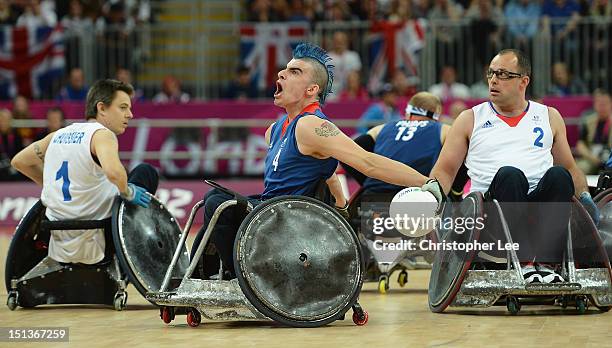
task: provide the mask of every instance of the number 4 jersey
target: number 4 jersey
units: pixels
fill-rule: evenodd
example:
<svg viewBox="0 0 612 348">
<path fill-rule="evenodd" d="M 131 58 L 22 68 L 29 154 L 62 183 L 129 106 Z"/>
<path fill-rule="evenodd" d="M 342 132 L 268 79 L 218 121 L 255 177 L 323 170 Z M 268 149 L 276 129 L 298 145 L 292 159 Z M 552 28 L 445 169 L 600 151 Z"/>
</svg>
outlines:
<svg viewBox="0 0 612 348">
<path fill-rule="evenodd" d="M 498 113 L 491 102 L 482 103 L 472 108 L 474 115 L 474 124 L 469 143 L 469 148 L 465 162 L 472 182 L 471 191 L 487 192 L 493 178 L 499 169 L 504 166 L 512 166 L 521 170 L 525 175 L 529 184 L 529 192 L 536 188 L 539 181 L 545 173 L 553 164 L 552 150 L 553 136 L 549 120 L 548 107 L 529 100 L 527 107 L 523 113 L 515 117 L 506 117 Z"/>
<path fill-rule="evenodd" d="M 118 193 L 117 187 L 107 179 L 100 165 L 94 161 L 90 146 L 93 134 L 100 129 L 107 129 L 102 125 L 96 122 L 75 123 L 59 130 L 54 134 L 47 149 L 45 156 L 43 175 L 43 188 L 41 198 L 43 203 L 46 207 L 46 215 L 51 221 L 64 220 L 99 220 L 107 218 L 111 215 L 111 209 L 114 198 Z M 103 259 L 105 245 L 103 229 L 97 230 L 53 231 L 49 247 L 49 256 L 60 262 L 79 262 L 89 264 L 96 263 Z"/>
</svg>

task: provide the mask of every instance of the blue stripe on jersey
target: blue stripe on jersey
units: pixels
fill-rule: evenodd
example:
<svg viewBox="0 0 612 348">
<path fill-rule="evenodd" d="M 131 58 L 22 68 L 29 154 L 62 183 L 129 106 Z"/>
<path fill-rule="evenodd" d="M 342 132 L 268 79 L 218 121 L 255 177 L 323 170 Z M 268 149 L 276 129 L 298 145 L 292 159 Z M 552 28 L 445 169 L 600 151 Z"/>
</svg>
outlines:
<svg viewBox="0 0 612 348">
<path fill-rule="evenodd" d="M 314 115 L 324 120 L 329 120 L 318 108 L 312 112 L 305 112 L 297 116 L 286 128 L 286 132 L 282 134 L 282 127 L 287 119 L 287 115 L 284 116 L 272 126 L 269 149 L 265 160 L 264 181 L 265 188 L 262 196 L 264 200 L 283 195 L 293 195 L 312 196 L 320 179 L 327 179 L 333 175 L 338 164 L 337 160 L 332 158 L 324 159 L 318 159 L 310 156 L 304 155 L 299 152 L 295 135 L 295 128 L 298 120 L 305 115 Z"/>
<path fill-rule="evenodd" d="M 442 124 L 434 121 L 414 121 L 403 120 L 386 123 L 383 127 L 378 135 L 375 143 L 374 152 L 375 153 L 408 165 L 416 170 L 423 175 L 428 176 L 439 155 L 442 145 L 440 139 Z M 363 185 L 364 190 L 371 192 L 381 192 L 400 191 L 403 187 L 390 184 L 372 178 L 367 178 Z"/>
</svg>

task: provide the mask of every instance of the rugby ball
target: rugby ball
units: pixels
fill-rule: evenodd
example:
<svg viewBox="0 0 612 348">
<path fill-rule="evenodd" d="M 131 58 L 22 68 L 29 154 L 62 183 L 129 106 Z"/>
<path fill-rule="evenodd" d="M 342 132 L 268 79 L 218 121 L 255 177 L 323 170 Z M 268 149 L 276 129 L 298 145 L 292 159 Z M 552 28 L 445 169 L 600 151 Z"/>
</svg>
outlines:
<svg viewBox="0 0 612 348">
<path fill-rule="evenodd" d="M 409 187 L 397 193 L 393 198 L 389 207 L 389 217 L 393 219 L 396 230 L 402 234 L 408 237 L 414 238 L 423 236 L 434 230 L 438 223 L 436 213 L 438 203 L 434 195 L 429 192 L 421 190 L 421 187 Z"/>
</svg>

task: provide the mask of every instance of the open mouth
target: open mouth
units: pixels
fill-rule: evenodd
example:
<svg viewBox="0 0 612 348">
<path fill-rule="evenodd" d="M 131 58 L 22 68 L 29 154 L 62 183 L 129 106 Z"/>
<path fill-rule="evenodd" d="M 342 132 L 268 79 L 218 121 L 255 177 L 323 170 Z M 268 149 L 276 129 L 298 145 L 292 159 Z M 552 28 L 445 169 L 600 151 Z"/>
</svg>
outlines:
<svg viewBox="0 0 612 348">
<path fill-rule="evenodd" d="M 281 84 L 280 85 L 279 81 L 276 81 L 276 89 L 274 95 L 274 97 L 278 97 L 282 92 L 283 88 Z"/>
<path fill-rule="evenodd" d="M 490 90 L 490 94 L 493 95 L 498 95 L 500 93 L 499 90 L 491 88 Z"/>
</svg>

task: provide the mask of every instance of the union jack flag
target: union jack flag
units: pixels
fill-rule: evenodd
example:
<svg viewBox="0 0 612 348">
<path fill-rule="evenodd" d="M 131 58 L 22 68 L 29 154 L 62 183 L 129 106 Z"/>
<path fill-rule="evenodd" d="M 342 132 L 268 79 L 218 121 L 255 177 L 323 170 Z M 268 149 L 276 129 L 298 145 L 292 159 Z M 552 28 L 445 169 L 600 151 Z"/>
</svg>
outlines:
<svg viewBox="0 0 612 348">
<path fill-rule="evenodd" d="M 306 41 L 309 29 L 307 23 L 258 23 L 256 24 L 246 24 L 241 26 L 240 31 L 241 36 L 240 47 L 240 54 L 242 64 L 250 68 L 253 77 L 257 82 L 258 87 L 263 89 L 273 85 L 277 75 L 279 66 L 283 66 L 291 59 L 293 49 L 301 42 Z"/>
<path fill-rule="evenodd" d="M 368 38 L 369 43 L 370 63 L 370 75 L 368 85 L 370 91 L 379 91 L 384 81 L 389 78 L 397 69 L 401 69 L 410 77 L 417 78 L 419 75 L 418 67 L 419 63 L 419 55 L 425 44 L 425 34 L 426 22 L 423 18 L 416 20 L 410 20 L 402 23 L 386 22 L 378 22 L 374 24 L 371 29 L 371 33 Z"/>
<path fill-rule="evenodd" d="M 65 65 L 63 34 L 61 27 L 7 27 L 0 28 L 0 88 L 4 89 L 1 93 L 9 97 L 13 97 L 19 94 L 28 98 L 39 97 L 43 91 L 49 88 L 54 80 L 62 77 Z"/>
</svg>

